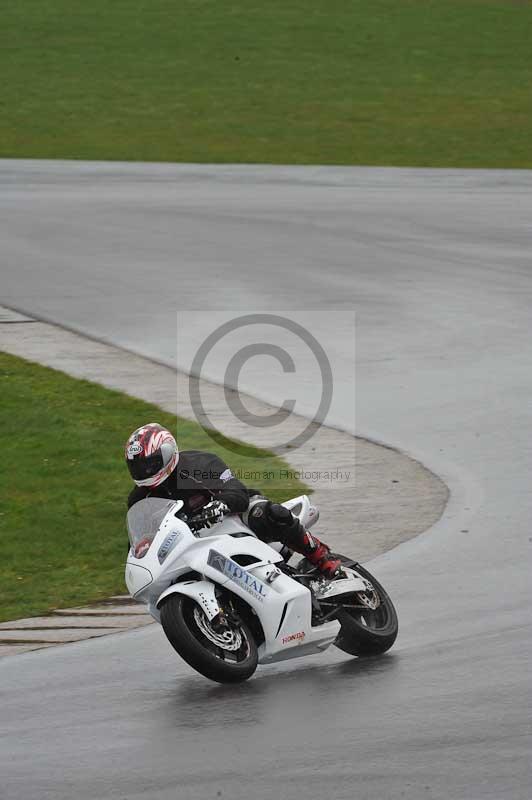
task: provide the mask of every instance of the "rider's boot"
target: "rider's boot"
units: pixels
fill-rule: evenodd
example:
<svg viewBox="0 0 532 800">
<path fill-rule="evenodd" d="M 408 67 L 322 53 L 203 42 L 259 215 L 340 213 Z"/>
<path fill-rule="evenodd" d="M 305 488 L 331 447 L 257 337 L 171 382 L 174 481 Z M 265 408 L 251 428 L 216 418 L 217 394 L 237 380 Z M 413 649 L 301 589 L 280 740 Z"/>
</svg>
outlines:
<svg viewBox="0 0 532 800">
<path fill-rule="evenodd" d="M 341 574 L 341 561 L 330 553 L 329 547 L 307 531 L 302 529 L 297 541 L 295 536 L 290 543 L 290 547 L 304 556 L 312 565 L 316 567 L 319 573 L 325 577 L 331 579 Z"/>
</svg>

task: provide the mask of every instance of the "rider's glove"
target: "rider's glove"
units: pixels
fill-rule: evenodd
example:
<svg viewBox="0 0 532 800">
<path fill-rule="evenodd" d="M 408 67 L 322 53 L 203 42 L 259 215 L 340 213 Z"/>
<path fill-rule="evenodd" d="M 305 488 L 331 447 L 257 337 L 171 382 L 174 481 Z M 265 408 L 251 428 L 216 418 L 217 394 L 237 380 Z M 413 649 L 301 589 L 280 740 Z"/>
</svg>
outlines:
<svg viewBox="0 0 532 800">
<path fill-rule="evenodd" d="M 195 515 L 192 520 L 194 529 L 199 529 L 205 527 L 209 528 L 223 519 L 224 515 L 228 513 L 229 509 L 227 505 L 221 501 L 217 500 L 213 500 L 202 508 L 199 514 Z"/>
</svg>

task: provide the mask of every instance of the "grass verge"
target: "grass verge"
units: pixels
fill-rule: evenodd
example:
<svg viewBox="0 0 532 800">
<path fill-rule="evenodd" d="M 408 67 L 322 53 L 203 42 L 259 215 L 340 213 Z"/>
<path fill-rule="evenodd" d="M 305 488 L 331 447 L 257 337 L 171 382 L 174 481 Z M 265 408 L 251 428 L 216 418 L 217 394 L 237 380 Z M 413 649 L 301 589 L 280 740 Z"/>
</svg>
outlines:
<svg viewBox="0 0 532 800">
<path fill-rule="evenodd" d="M 72 378 L 60 372 L 0 352 L 1 425 L 4 431 L 3 452 L 0 462 L 0 484 L 2 491 L 0 514 L 0 539 L 2 550 L 0 565 L 0 621 L 41 614 L 56 608 L 83 604 L 125 591 L 123 575 L 127 536 L 125 528 L 126 499 L 131 483 L 123 459 L 124 442 L 131 431 L 147 421 L 156 420 L 177 433 L 181 449 L 203 449 L 216 452 L 235 469 L 262 474 L 263 479 L 253 479 L 253 485 L 279 501 L 308 490 L 299 481 L 282 478 L 279 471 L 288 465 L 275 456 L 262 457 L 263 452 L 250 446 L 238 457 L 216 445 L 198 425 L 164 412 L 155 406 L 89 382 Z"/>
<path fill-rule="evenodd" d="M 484 167 L 532 167 L 532 3 L 527 0 L 312 0 L 234 0 L 230 4 L 206 0 L 90 0 L 20 0 L 3 4 L 0 31 L 0 156 L 202 162 L 312 163 Z"/>
</svg>

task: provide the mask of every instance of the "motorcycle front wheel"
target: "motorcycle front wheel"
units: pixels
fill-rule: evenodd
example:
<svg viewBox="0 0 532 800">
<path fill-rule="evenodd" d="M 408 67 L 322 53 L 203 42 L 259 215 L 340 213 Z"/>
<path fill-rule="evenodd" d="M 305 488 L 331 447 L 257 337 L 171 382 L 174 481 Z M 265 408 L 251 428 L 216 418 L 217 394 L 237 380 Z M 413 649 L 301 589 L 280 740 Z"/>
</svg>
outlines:
<svg viewBox="0 0 532 800">
<path fill-rule="evenodd" d="M 168 640 L 181 657 L 192 667 L 207 678 L 220 683 L 235 683 L 245 681 L 255 672 L 258 661 L 257 645 L 249 628 L 243 620 L 228 620 L 222 625 L 214 626 L 201 607 L 192 598 L 178 594 L 171 594 L 161 608 L 161 623 Z"/>
<path fill-rule="evenodd" d="M 337 618 L 341 625 L 341 629 L 335 642 L 336 646 L 345 652 L 359 657 L 380 655 L 390 649 L 396 640 L 398 633 L 398 620 L 395 608 L 389 596 L 382 585 L 376 580 L 372 574 L 358 564 L 354 566 L 352 560 L 342 557 L 342 562 L 354 569 L 371 583 L 379 602 L 376 608 L 371 608 L 363 605 L 361 598 L 356 595 L 338 611 Z"/>
</svg>

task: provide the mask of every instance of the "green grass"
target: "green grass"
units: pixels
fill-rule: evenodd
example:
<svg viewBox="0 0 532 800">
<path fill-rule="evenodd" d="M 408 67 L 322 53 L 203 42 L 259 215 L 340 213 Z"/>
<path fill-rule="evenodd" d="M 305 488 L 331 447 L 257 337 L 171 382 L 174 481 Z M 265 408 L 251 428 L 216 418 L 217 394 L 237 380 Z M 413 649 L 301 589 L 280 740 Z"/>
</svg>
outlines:
<svg viewBox="0 0 532 800">
<path fill-rule="evenodd" d="M 495 167 L 532 167 L 532 3 L 527 0 L 258 0 L 111 0 L 19 0 L 2 4 L 0 32 L 0 156 L 170 161 L 413 165 Z"/>
<path fill-rule="evenodd" d="M 1 425 L 4 437 L 0 462 L 0 481 L 2 501 L 0 509 L 0 621 L 40 614 L 55 608 L 87 603 L 125 590 L 123 575 L 127 538 L 125 526 L 126 496 L 132 485 L 123 458 L 124 442 L 131 431 L 145 422 L 156 420 L 176 431 L 181 449 L 204 449 L 217 453 L 236 469 L 274 473 L 274 479 L 254 480 L 252 484 L 278 501 L 308 490 L 296 480 L 281 479 L 280 470 L 287 465 L 282 460 L 251 447 L 246 448 L 246 454 L 237 456 L 216 445 L 198 425 L 163 412 L 155 406 L 0 352 Z"/>
</svg>

